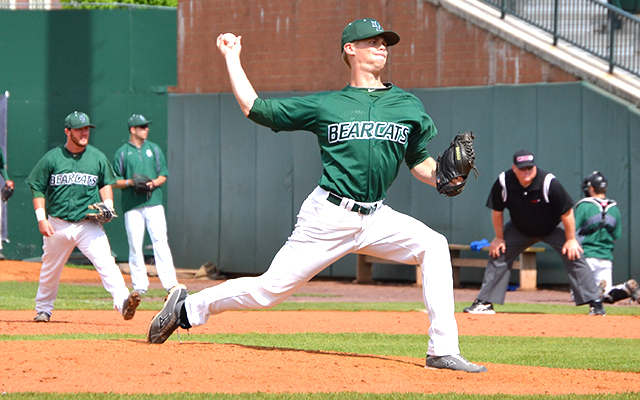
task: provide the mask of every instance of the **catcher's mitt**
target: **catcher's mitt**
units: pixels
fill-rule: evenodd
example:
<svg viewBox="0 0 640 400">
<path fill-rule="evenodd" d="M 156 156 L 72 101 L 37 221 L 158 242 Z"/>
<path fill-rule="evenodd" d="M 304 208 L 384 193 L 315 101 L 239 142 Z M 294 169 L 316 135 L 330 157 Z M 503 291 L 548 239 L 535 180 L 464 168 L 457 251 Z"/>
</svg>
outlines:
<svg viewBox="0 0 640 400">
<path fill-rule="evenodd" d="M 147 184 L 152 181 L 148 176 L 134 173 L 132 180 L 133 180 L 133 189 L 136 194 L 147 194 L 153 190 L 153 187 Z"/>
<path fill-rule="evenodd" d="M 0 191 L 0 196 L 3 202 L 4 200 L 5 202 L 9 200 L 13 194 L 14 190 L 5 183 L 5 184 L 1 190 Z"/>
<path fill-rule="evenodd" d="M 477 180 L 479 174 L 475 165 L 476 158 L 472 140 L 476 138 L 471 131 L 463 133 L 458 133 L 447 148 L 437 157 L 436 174 L 436 187 L 439 193 L 444 194 L 450 197 L 455 196 L 461 193 L 466 183 L 469 172 L 473 170 Z M 452 180 L 459 177 L 463 178 L 463 181 L 459 183 L 452 183 Z"/>
<path fill-rule="evenodd" d="M 105 223 L 110 222 L 113 218 L 117 216 L 112 208 L 106 205 L 102 202 L 98 202 L 100 203 L 95 203 L 88 206 L 88 208 L 94 210 L 98 211 L 94 213 L 87 213 L 85 218 L 91 220 L 95 220 L 101 223 Z"/>
</svg>

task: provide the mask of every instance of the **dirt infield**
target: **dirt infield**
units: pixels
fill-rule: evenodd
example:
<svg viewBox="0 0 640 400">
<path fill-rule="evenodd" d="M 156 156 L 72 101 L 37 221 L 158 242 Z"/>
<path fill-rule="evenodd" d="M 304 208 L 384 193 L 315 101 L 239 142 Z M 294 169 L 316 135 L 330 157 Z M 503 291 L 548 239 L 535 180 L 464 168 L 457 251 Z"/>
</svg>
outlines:
<svg viewBox="0 0 640 400">
<path fill-rule="evenodd" d="M 0 370 L 0 392 L 81 392 L 150 393 L 201 392 L 238 393 L 249 392 L 337 392 L 348 391 L 378 393 L 393 392 L 511 394 L 583 394 L 637 391 L 640 386 L 640 374 L 486 364 L 490 373 L 474 374 L 425 369 L 423 358 L 394 357 L 259 347 L 230 344 L 211 344 L 190 342 L 188 334 L 182 330 L 182 343 L 168 342 L 163 345 L 149 345 L 142 340 L 6 341 L 0 343 L 3 364 Z M 429 323 L 426 313 L 366 312 L 269 311 L 265 312 L 228 312 L 212 318 L 206 325 L 193 329 L 193 334 L 216 333 L 371 332 L 426 335 Z M 640 317 L 609 316 L 605 317 L 501 314 L 486 316 L 456 314 L 461 335 L 514 336 L 551 336 L 640 338 Z M 139 311 L 132 321 L 123 321 L 115 311 L 54 311 L 52 322 L 43 325 L 33 322 L 34 311 L 0 311 L 0 335 L 33 335 L 71 333 L 121 333 L 144 334 L 153 312 Z M 323 297 L 319 301 L 334 299 L 345 301 L 362 291 L 361 300 L 367 298 L 364 292 L 374 293 L 373 301 L 420 301 L 420 289 L 404 285 L 355 285 L 332 282 L 311 282 L 294 301 L 306 301 L 304 293 L 324 293 L 334 297 Z M 39 264 L 2 261 L 0 265 L 0 280 L 37 281 Z M 64 269 L 62 281 L 69 283 L 100 284 L 96 271 Z M 217 283 L 210 281 L 184 281 L 192 292 Z M 559 303 L 570 301 L 564 293 L 537 293 Z M 478 291 L 456 292 L 457 301 L 471 301 Z M 516 295 L 535 298 L 530 292 Z"/>
</svg>

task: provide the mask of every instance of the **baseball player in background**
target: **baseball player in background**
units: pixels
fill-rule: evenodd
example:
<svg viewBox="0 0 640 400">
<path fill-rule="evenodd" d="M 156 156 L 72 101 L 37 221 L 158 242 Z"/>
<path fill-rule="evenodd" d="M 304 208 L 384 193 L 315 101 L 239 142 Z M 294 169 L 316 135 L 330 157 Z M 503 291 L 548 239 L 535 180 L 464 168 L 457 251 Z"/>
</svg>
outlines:
<svg viewBox="0 0 640 400">
<path fill-rule="evenodd" d="M 575 206 L 576 236 L 584 251 L 584 255 L 599 286 L 601 299 L 606 303 L 613 303 L 631 297 L 633 301 L 639 301 L 640 289 L 636 280 L 631 279 L 624 283 L 613 286 L 612 269 L 613 251 L 615 247 L 615 241 L 621 237 L 622 231 L 621 216 L 615 200 L 606 198 L 608 182 L 604 175 L 595 170 L 583 180 L 581 187 L 585 196 Z"/>
<path fill-rule="evenodd" d="M 0 174 L 3 178 L 5 182 L 2 189 L 2 201 L 7 202 L 12 195 L 14 190 L 14 181 L 10 180 L 7 172 L 6 167 L 4 160 L 3 152 L 0 149 Z M 3 218 L 7 217 L 3 213 L 3 207 L 0 207 L 0 227 L 2 224 Z M 0 240 L 0 250 L 4 249 L 2 242 L 7 238 L 3 237 Z M 0 260 L 4 260 L 5 256 L 0 252 Z"/>
<path fill-rule="evenodd" d="M 129 135 L 129 142 L 124 144 L 114 154 L 113 165 L 118 178 L 114 187 L 123 189 L 121 199 L 129 247 L 129 263 L 133 288 L 141 294 L 145 294 L 149 285 L 143 250 L 145 225 L 153 247 L 155 266 L 162 285 L 167 291 L 178 284 L 172 256 L 168 243 L 166 218 L 163 206 L 163 196 L 160 187 L 167 181 L 168 171 L 164 155 L 158 145 L 148 140 L 149 127 L 150 121 L 140 114 L 134 114 L 128 119 Z"/>
<path fill-rule="evenodd" d="M 307 130 L 316 134 L 321 150 L 323 171 L 318 185 L 302 204 L 294 230 L 263 275 L 231 280 L 191 295 L 182 284 L 170 291 L 163 308 L 153 319 L 147 332 L 150 343 L 163 343 L 178 326 L 188 328 L 204 324 L 211 315 L 230 310 L 270 308 L 282 302 L 317 274 L 346 254 L 357 253 L 381 257 L 401 263 L 418 264 L 422 267 L 424 301 L 430 319 L 429 338 L 426 362 L 427 367 L 483 373 L 487 368 L 469 362 L 459 354 L 457 323 L 454 316 L 453 280 L 447 239 L 418 220 L 398 212 L 383 203 L 387 190 L 395 179 L 403 159 L 416 179 L 436 187 L 436 163 L 427 150 L 427 143 L 436 135 L 436 128 L 421 103 L 415 96 L 381 80 L 380 74 L 387 60 L 388 48 L 398 43 L 400 38 L 396 32 L 384 30 L 375 19 L 360 19 L 348 24 L 343 30 L 341 48 L 343 59 L 351 71 L 350 83 L 341 91 L 320 93 L 303 97 L 264 100 L 259 98 L 240 64 L 241 38 L 229 33 L 218 36 L 217 45 L 226 62 L 233 92 L 244 114 L 254 121 L 275 131 Z"/>
<path fill-rule="evenodd" d="M 90 128 L 95 128 L 86 114 L 76 111 L 65 117 L 64 130 L 67 137 L 66 143 L 49 151 L 41 158 L 27 177 L 26 182 L 32 191 L 34 207 L 40 233 L 43 235 L 43 252 L 38 291 L 35 299 L 37 316 L 33 319 L 38 322 L 49 322 L 51 317 L 58 290 L 60 278 L 64 265 L 76 246 L 93 264 L 100 276 L 104 287 L 112 295 L 114 308 L 127 320 L 132 319 L 140 302 L 140 294 L 127 289 L 123 276 L 112 255 L 110 245 L 103 227 L 99 221 L 86 219 L 90 206 L 100 202 L 113 215 L 113 194 L 111 184 L 115 183 L 116 179 L 112 166 L 104 154 L 89 144 Z"/>
</svg>

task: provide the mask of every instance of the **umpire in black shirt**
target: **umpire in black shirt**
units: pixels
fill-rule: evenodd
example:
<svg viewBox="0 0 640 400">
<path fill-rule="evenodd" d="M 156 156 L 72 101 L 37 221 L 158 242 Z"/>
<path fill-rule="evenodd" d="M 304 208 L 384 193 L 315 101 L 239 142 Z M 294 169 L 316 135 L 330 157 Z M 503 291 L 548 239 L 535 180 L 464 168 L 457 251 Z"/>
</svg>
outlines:
<svg viewBox="0 0 640 400">
<path fill-rule="evenodd" d="M 494 314 L 493 303 L 504 304 L 505 297 L 514 260 L 527 248 L 540 241 L 547 243 L 561 255 L 568 277 L 574 300 L 577 305 L 590 304 L 590 315 L 605 315 L 605 310 L 599 298 L 596 282 L 585 258 L 581 257 L 582 249 L 575 237 L 575 220 L 573 212 L 573 200 L 553 174 L 537 168 L 533 154 L 525 149 L 514 153 L 514 161 L 511 169 L 501 173 L 492 188 L 486 206 L 492 209 L 492 220 L 496 236 L 490 244 L 489 257 L 481 289 L 474 303 L 470 307 L 464 308 L 464 312 L 478 314 Z M 504 224 L 504 208 L 509 210 L 511 220 Z"/>
</svg>

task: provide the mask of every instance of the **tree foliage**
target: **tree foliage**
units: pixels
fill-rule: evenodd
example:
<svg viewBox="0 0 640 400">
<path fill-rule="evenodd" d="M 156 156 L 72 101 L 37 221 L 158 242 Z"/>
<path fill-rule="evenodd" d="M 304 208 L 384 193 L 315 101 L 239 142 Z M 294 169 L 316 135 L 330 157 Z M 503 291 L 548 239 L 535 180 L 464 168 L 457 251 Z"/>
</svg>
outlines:
<svg viewBox="0 0 640 400">
<path fill-rule="evenodd" d="M 63 4 L 63 8 L 68 9 L 78 8 L 87 9 L 104 9 L 136 6 L 145 7 L 143 6 L 162 7 L 177 7 L 178 3 L 178 0 L 123 0 L 119 1 L 97 0 L 60 0 Z"/>
</svg>

